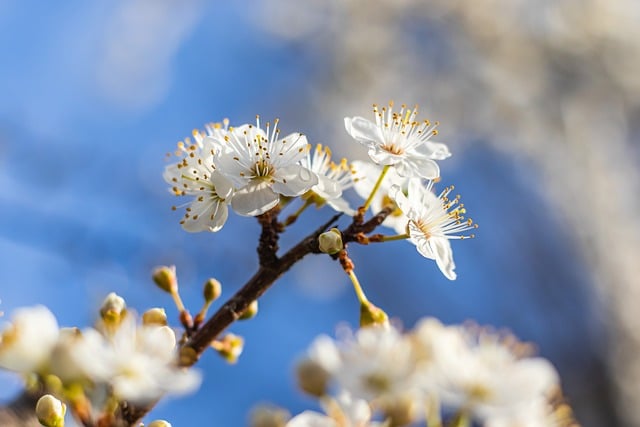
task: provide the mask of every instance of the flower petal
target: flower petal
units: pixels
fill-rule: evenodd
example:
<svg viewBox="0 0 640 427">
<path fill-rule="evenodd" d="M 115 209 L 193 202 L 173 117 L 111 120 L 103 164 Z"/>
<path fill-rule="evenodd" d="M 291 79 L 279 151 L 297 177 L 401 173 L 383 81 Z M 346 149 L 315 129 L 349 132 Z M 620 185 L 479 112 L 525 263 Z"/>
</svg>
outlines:
<svg viewBox="0 0 640 427">
<path fill-rule="evenodd" d="M 245 216 L 256 216 L 266 212 L 276 206 L 279 201 L 279 195 L 272 190 L 269 182 L 265 181 L 255 181 L 236 191 L 231 202 L 232 207 L 237 214 Z"/>
<path fill-rule="evenodd" d="M 398 175 L 406 177 L 418 177 L 433 180 L 440 176 L 440 170 L 438 164 L 433 160 L 426 158 L 410 157 L 407 160 L 396 165 L 396 168 Z"/>
<path fill-rule="evenodd" d="M 368 145 L 371 144 L 379 145 L 384 144 L 384 139 L 380 128 L 374 123 L 362 117 L 355 117 L 351 118 L 347 117 L 344 119 L 345 123 L 345 127 L 348 133 L 355 139 L 360 142 Z"/>
<path fill-rule="evenodd" d="M 319 182 L 317 175 L 308 169 L 300 165 L 292 165 L 279 168 L 278 169 L 274 178 L 277 181 L 272 185 L 273 191 L 286 196 L 298 196 L 304 193 Z"/>
<path fill-rule="evenodd" d="M 443 143 L 432 141 L 426 141 L 422 144 L 418 145 L 415 149 L 416 152 L 429 158 L 435 160 L 443 160 L 448 158 L 452 155 L 447 145 Z"/>
<path fill-rule="evenodd" d="M 455 272 L 454 273 L 455 265 L 453 259 L 452 252 L 449 240 L 445 238 L 432 237 L 427 240 L 427 242 L 430 248 L 435 257 L 436 262 L 442 273 L 450 280 L 455 280 L 457 276 Z"/>
</svg>

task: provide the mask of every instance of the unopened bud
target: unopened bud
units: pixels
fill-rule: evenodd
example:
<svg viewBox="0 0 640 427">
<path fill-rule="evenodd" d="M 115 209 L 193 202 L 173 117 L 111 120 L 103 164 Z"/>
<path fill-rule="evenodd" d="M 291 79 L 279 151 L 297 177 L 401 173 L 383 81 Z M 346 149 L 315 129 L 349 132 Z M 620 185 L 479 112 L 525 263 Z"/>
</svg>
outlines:
<svg viewBox="0 0 640 427">
<path fill-rule="evenodd" d="M 171 427 L 171 424 L 168 422 L 164 420 L 155 420 L 150 423 L 149 423 L 147 427 Z"/>
<path fill-rule="evenodd" d="M 336 228 L 332 228 L 328 231 L 323 233 L 318 237 L 319 247 L 320 251 L 324 253 L 331 254 L 335 254 L 339 252 L 344 249 L 344 245 L 342 239 L 341 232 Z"/>
<path fill-rule="evenodd" d="M 66 411 L 66 406 L 59 400 L 50 394 L 46 394 L 39 399 L 36 406 L 36 415 L 40 424 L 46 427 L 64 427 L 64 419 Z"/>
<path fill-rule="evenodd" d="M 258 312 L 258 301 L 254 299 L 249 305 L 245 311 L 243 312 L 239 318 L 239 320 L 247 320 L 252 318 L 256 316 Z"/>
<path fill-rule="evenodd" d="M 161 289 L 168 293 L 172 294 L 177 292 L 178 286 L 175 266 L 168 267 L 166 266 L 156 267 L 152 274 L 152 277 L 157 286 Z"/>
<path fill-rule="evenodd" d="M 361 303 L 360 310 L 360 327 L 376 326 L 380 326 L 387 327 L 389 324 L 387 315 L 384 311 L 368 301 L 364 301 L 366 302 Z"/>
<path fill-rule="evenodd" d="M 210 278 L 205 282 L 204 286 L 203 295 L 206 302 L 210 303 L 214 301 L 220 297 L 222 291 L 220 282 L 216 279 Z"/>
<path fill-rule="evenodd" d="M 165 310 L 162 308 L 152 308 L 143 313 L 142 317 L 142 321 L 143 325 L 150 326 L 150 325 L 165 326 L 167 325 L 167 316 Z"/>
<path fill-rule="evenodd" d="M 281 408 L 268 406 L 260 406 L 252 410 L 250 417 L 250 427 L 285 427 L 291 415 L 285 410 Z"/>
<path fill-rule="evenodd" d="M 103 321 L 106 325 L 113 326 L 119 325 L 120 321 L 124 316 L 126 312 L 126 304 L 124 299 L 116 294 L 117 293 L 111 292 L 105 299 L 101 307 L 100 311 L 100 315 Z"/>
<path fill-rule="evenodd" d="M 388 420 L 390 426 L 405 426 L 413 423 L 419 415 L 419 409 L 416 404 L 416 399 L 410 396 L 398 398 L 392 401 L 388 401 L 383 404 L 383 411 L 386 420 Z"/>
<path fill-rule="evenodd" d="M 236 334 L 229 333 L 222 338 L 222 340 L 214 341 L 211 345 L 216 351 L 230 363 L 236 363 L 243 350 L 244 343 L 244 339 L 240 336 L 234 335 Z"/>
<path fill-rule="evenodd" d="M 318 363 L 310 359 L 303 359 L 296 367 L 296 372 L 299 386 L 301 390 L 315 397 L 323 397 L 326 393 L 328 384 L 330 379 L 330 375 L 325 368 Z"/>
</svg>

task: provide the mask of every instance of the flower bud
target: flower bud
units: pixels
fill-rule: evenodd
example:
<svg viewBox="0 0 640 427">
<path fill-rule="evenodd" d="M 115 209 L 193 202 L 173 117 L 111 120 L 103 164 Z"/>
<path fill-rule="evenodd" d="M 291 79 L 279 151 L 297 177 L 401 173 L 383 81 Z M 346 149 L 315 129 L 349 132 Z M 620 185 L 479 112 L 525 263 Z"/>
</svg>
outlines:
<svg viewBox="0 0 640 427">
<path fill-rule="evenodd" d="M 142 317 L 142 321 L 143 325 L 150 326 L 148 325 L 167 326 L 167 317 L 164 308 L 152 308 L 143 313 Z"/>
<path fill-rule="evenodd" d="M 50 394 L 46 394 L 39 399 L 36 406 L 36 415 L 41 425 L 48 427 L 64 427 L 64 418 L 66 411 L 66 406 L 59 400 Z"/>
<path fill-rule="evenodd" d="M 203 295 L 206 303 L 210 303 L 214 301 L 220 297 L 222 291 L 220 282 L 216 279 L 210 278 L 205 282 L 204 286 Z"/>
<path fill-rule="evenodd" d="M 339 252 L 345 248 L 342 241 L 341 232 L 336 228 L 332 228 L 328 231 L 323 233 L 318 237 L 319 247 L 320 251 L 324 253 L 330 254 L 334 254 Z"/>
<path fill-rule="evenodd" d="M 268 406 L 260 406 L 252 410 L 250 417 L 250 427 L 285 427 L 290 416 L 290 414 L 285 410 L 281 408 Z"/>
<path fill-rule="evenodd" d="M 222 338 L 222 340 L 214 341 L 211 345 L 216 351 L 230 363 L 236 363 L 243 350 L 244 343 L 244 339 L 240 336 L 234 335 L 236 334 L 229 333 Z"/>
<path fill-rule="evenodd" d="M 100 315 L 103 321 L 107 325 L 114 326 L 119 324 L 123 317 L 126 312 L 126 304 L 124 299 L 116 294 L 117 293 L 111 292 L 105 299 L 100 309 Z"/>
<path fill-rule="evenodd" d="M 168 267 L 166 266 L 156 267 L 152 274 L 152 277 L 157 286 L 161 289 L 168 293 L 172 294 L 177 292 L 178 286 L 175 266 Z"/>
<path fill-rule="evenodd" d="M 299 386 L 301 390 L 310 395 L 318 398 L 324 396 L 326 393 L 328 384 L 331 376 L 324 367 L 315 361 L 310 359 L 303 359 L 296 367 L 296 372 Z"/>
<path fill-rule="evenodd" d="M 168 422 L 164 420 L 155 420 L 150 423 L 149 423 L 147 427 L 171 427 L 171 424 Z"/>
<path fill-rule="evenodd" d="M 368 301 L 364 301 L 366 302 L 361 303 L 360 310 L 360 327 L 376 326 L 380 326 L 387 327 L 389 324 L 387 315 L 384 311 Z"/>
<path fill-rule="evenodd" d="M 243 312 L 239 318 L 239 320 L 247 320 L 252 318 L 256 316 L 258 312 L 258 301 L 254 299 L 249 305 L 245 311 Z"/>
</svg>

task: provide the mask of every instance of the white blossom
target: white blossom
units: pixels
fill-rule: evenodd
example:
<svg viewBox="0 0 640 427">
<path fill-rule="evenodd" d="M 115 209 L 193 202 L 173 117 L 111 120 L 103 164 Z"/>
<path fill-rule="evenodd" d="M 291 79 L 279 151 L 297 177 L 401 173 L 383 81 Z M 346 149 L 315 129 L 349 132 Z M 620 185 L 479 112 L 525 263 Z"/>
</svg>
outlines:
<svg viewBox="0 0 640 427">
<path fill-rule="evenodd" d="M 468 409 L 476 419 L 483 421 L 495 417 L 511 417 L 525 413 L 538 405 L 544 404 L 550 395 L 558 386 L 558 376 L 552 365 L 546 360 L 541 358 L 521 357 L 518 353 L 522 346 L 514 340 L 502 339 L 498 336 L 460 329 L 461 336 L 465 338 L 467 348 L 462 348 L 458 345 L 447 346 L 442 342 L 433 344 L 437 350 L 434 354 L 433 367 L 430 373 L 431 385 L 444 406 L 455 409 L 464 408 Z"/>
<path fill-rule="evenodd" d="M 349 204 L 342 196 L 343 192 L 352 187 L 354 183 L 353 178 L 355 171 L 352 166 L 348 165 L 347 160 L 343 158 L 339 164 L 337 164 L 331 161 L 331 151 L 328 147 L 318 144 L 312 157 L 309 151 L 301 161 L 302 165 L 317 175 L 318 181 L 304 197 L 312 197 L 316 204 L 321 205 L 325 203 L 338 212 L 342 212 L 352 216 L 356 213 L 349 205 Z"/>
<path fill-rule="evenodd" d="M 348 133 L 357 141 L 367 147 L 370 158 L 376 163 L 382 165 L 393 165 L 400 176 L 434 179 L 440 176 L 439 165 L 433 160 L 441 160 L 450 157 L 450 152 L 445 144 L 430 141 L 430 137 L 437 134 L 437 122 L 433 124 L 427 120 L 420 122 L 416 121 L 418 112 L 417 106 L 412 109 L 408 109 L 403 105 L 398 113 L 393 111 L 393 106 L 391 102 L 388 107 L 379 108 L 374 104 L 375 123 L 361 117 L 345 118 L 345 126 Z"/>
<path fill-rule="evenodd" d="M 29 373 L 40 369 L 46 362 L 58 338 L 59 331 L 56 319 L 52 313 L 44 306 L 35 306 L 17 309 L 13 314 L 11 323 L 5 325 L 0 336 L 0 367 L 22 373 Z"/>
<path fill-rule="evenodd" d="M 293 197 L 302 195 L 318 183 L 318 177 L 299 163 L 305 157 L 309 148 L 306 137 L 299 133 L 292 133 L 280 139 L 276 119 L 272 130 L 268 122 L 264 131 L 261 127 L 258 118 L 256 126 L 244 125 L 233 129 L 223 138 L 214 138 L 224 149 L 217 155 L 215 161 L 219 171 L 234 183 L 237 189 L 230 205 L 239 215 L 254 216 L 267 212 L 278 204 L 280 195 Z"/>
<path fill-rule="evenodd" d="M 370 406 L 366 401 L 359 399 L 354 399 L 347 393 L 342 393 L 334 400 L 326 400 L 321 403 L 326 415 L 312 411 L 306 411 L 291 419 L 286 425 L 286 427 L 382 427 L 381 423 L 371 421 L 372 414 Z"/>
<path fill-rule="evenodd" d="M 392 186 L 389 194 L 409 220 L 407 226 L 410 241 L 416 246 L 419 253 L 427 258 L 435 260 L 442 273 L 450 280 L 456 280 L 455 265 L 449 239 L 462 239 L 473 236 L 457 234 L 478 227 L 469 219 L 465 220 L 464 216 L 466 212 L 462 204 L 459 204 L 459 196 L 449 200 L 448 195 L 454 187 L 448 187 L 437 197 L 432 191 L 432 180 L 425 187 L 418 181 L 413 180 L 409 182 L 408 192 L 406 196 L 398 185 Z"/>
<path fill-rule="evenodd" d="M 228 217 L 228 205 L 234 192 L 231 182 L 218 172 L 214 163 L 214 157 L 221 149 L 216 140 L 224 137 L 228 133 L 226 121 L 224 127 L 219 125 L 208 125 L 206 136 L 198 131 L 193 132 L 194 141 L 187 140 L 178 144 L 178 149 L 176 153 L 182 160 L 166 167 L 163 176 L 166 182 L 171 185 L 170 190 L 174 195 L 191 197 L 192 199 L 183 218 L 180 222 L 183 228 L 189 232 L 211 231 L 216 232 L 222 228 Z"/>
<path fill-rule="evenodd" d="M 119 398 L 135 402 L 147 402 L 158 398 L 165 393 L 174 393 L 179 394 L 191 391 L 199 385 L 201 377 L 193 370 L 189 370 L 178 367 L 176 357 L 176 341 L 174 332 L 167 326 L 147 325 L 137 326 L 132 316 L 127 316 L 119 328 L 108 340 L 108 345 L 105 358 L 110 370 L 108 381 L 112 387 L 115 395 Z"/>
<path fill-rule="evenodd" d="M 409 178 L 399 176 L 394 168 L 390 168 L 381 183 L 370 204 L 370 208 L 375 215 L 386 206 L 390 204 L 397 206 L 388 194 L 393 185 L 399 186 L 403 191 L 407 191 Z M 369 162 L 359 161 L 354 161 L 353 166 L 356 172 L 358 178 L 354 184 L 354 188 L 357 194 L 364 199 L 368 198 L 375 185 L 382 171 L 382 167 Z M 404 233 L 408 222 L 406 215 L 399 208 L 395 208 L 385 219 L 381 225 L 394 229 L 398 233 Z"/>
</svg>

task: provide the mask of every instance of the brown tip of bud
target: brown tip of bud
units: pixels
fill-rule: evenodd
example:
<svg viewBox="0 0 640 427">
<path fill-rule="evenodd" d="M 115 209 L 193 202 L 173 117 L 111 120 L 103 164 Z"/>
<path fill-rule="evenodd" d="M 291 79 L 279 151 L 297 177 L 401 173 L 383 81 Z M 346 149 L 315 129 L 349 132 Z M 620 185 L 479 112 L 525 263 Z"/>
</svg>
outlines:
<svg viewBox="0 0 640 427">
<path fill-rule="evenodd" d="M 175 266 L 169 267 L 165 266 L 155 268 L 152 274 L 153 280 L 159 288 L 171 294 L 177 292 L 178 286 L 176 274 Z"/>
</svg>

